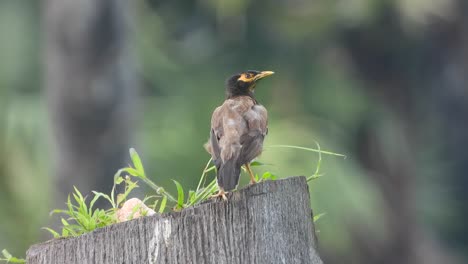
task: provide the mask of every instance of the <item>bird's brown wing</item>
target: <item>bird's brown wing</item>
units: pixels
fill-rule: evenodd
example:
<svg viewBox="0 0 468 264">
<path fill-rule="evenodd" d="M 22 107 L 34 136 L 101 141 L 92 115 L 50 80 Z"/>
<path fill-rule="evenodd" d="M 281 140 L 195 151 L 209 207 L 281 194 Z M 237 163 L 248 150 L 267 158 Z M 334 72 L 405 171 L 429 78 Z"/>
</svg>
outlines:
<svg viewBox="0 0 468 264">
<path fill-rule="evenodd" d="M 242 146 L 242 149 L 240 155 L 240 163 L 245 164 L 251 162 L 255 158 L 261 154 L 263 147 L 263 142 L 266 135 L 268 131 L 268 119 L 267 110 L 262 106 L 257 104 L 253 106 L 244 114 L 244 118 L 247 122 L 248 126 L 248 132 L 242 135 L 240 142 Z"/>
<path fill-rule="evenodd" d="M 240 173 L 242 148 L 241 141 L 243 135 L 248 134 L 248 123 L 244 115 L 253 107 L 254 103 L 251 98 L 239 98 L 226 100 L 223 104 L 215 110 L 212 117 L 211 126 L 210 140 L 207 148 L 211 154 L 218 171 L 217 178 L 219 186 L 227 191 L 234 189 L 238 183 Z"/>
<path fill-rule="evenodd" d="M 220 156 L 220 151 L 219 144 L 218 142 L 223 133 L 222 130 L 222 126 L 219 125 L 219 121 L 221 121 L 220 111 L 221 111 L 222 106 L 218 106 L 214 111 L 212 115 L 210 134 L 210 138 L 206 144 L 204 146 L 207 152 L 211 154 L 212 155 L 212 159 L 215 160 L 219 158 Z"/>
</svg>

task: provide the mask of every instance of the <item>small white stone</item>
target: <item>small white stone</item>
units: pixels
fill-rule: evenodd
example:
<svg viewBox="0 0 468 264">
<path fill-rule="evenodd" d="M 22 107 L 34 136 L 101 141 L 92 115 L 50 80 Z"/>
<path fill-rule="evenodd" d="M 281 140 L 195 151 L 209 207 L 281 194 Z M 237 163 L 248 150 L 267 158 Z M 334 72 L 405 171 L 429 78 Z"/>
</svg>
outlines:
<svg viewBox="0 0 468 264">
<path fill-rule="evenodd" d="M 138 218 L 143 216 L 147 216 L 154 215 L 155 211 L 145 205 L 142 201 L 137 198 L 132 198 L 128 200 L 123 204 L 123 206 L 117 212 L 117 220 L 118 222 L 122 222 Z"/>
</svg>

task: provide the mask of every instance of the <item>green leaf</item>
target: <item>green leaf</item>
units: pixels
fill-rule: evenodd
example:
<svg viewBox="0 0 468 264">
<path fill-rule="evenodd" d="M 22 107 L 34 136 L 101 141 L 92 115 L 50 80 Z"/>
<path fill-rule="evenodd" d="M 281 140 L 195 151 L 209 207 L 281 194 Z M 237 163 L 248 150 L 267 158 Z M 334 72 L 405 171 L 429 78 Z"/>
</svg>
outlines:
<svg viewBox="0 0 468 264">
<path fill-rule="evenodd" d="M 85 200 L 85 199 L 76 187 L 74 186 L 75 193 L 73 195 L 77 203 L 78 203 L 79 209 L 82 213 L 84 213 L 88 211 L 87 206 Z"/>
<path fill-rule="evenodd" d="M 67 214 L 68 212 L 67 210 L 59 209 L 55 209 L 50 212 L 50 216 L 52 216 L 52 215 L 61 213 L 63 214 Z"/>
<path fill-rule="evenodd" d="M 277 178 L 278 177 L 270 172 L 265 172 L 262 176 L 262 180 L 276 180 Z"/>
<path fill-rule="evenodd" d="M 214 166 L 212 166 L 210 167 L 205 170 L 204 169 L 204 173 L 211 172 L 209 171 L 213 171 L 217 168 Z"/>
<path fill-rule="evenodd" d="M 307 178 L 307 182 L 309 182 L 313 180 L 317 179 L 325 175 L 323 174 L 315 174 L 313 175 L 312 175 L 308 177 Z"/>
<path fill-rule="evenodd" d="M 163 213 L 165 209 L 167 201 L 167 196 L 163 196 L 163 198 L 161 202 L 160 208 L 159 209 L 159 213 Z"/>
<path fill-rule="evenodd" d="M 47 231 L 51 233 L 52 234 L 54 238 L 59 238 L 60 236 L 60 234 L 54 230 L 50 228 L 46 227 L 42 227 L 42 229 Z"/>
<path fill-rule="evenodd" d="M 320 151 L 318 154 L 318 159 L 316 169 L 313 175 L 307 178 L 307 182 L 309 182 L 322 176 L 322 174 L 320 174 L 319 175 L 322 161 L 322 156 Z M 315 142 L 318 150 L 321 150 L 320 144 L 317 142 Z"/>
<path fill-rule="evenodd" d="M 176 185 L 178 194 L 177 205 L 178 208 L 183 208 L 184 204 L 184 191 L 182 186 L 178 181 L 174 180 L 173 181 L 175 184 Z"/>
<path fill-rule="evenodd" d="M 140 158 L 138 154 L 134 148 L 130 148 L 130 155 L 135 169 L 139 172 L 141 177 L 145 177 L 146 179 L 146 175 Z"/>
<path fill-rule="evenodd" d="M 66 201 L 67 209 L 68 209 L 67 214 L 69 214 L 71 217 L 74 213 L 73 204 L 72 205 L 70 195 L 68 195 L 67 202 Z"/>
<path fill-rule="evenodd" d="M 156 208 L 159 202 L 159 200 L 155 200 L 155 201 L 151 207 L 153 210 L 154 211 L 156 211 Z"/>
<path fill-rule="evenodd" d="M 65 227 L 69 225 L 69 224 L 63 217 L 61 220 L 63 226 Z"/>
<path fill-rule="evenodd" d="M 26 263 L 26 260 L 24 259 L 17 258 L 12 256 L 6 249 L 3 249 L 2 252 L 4 259 L 0 258 L 0 261 L 7 261 L 7 263 Z"/>
<path fill-rule="evenodd" d="M 93 199 L 91 201 L 89 205 L 89 210 L 88 214 L 91 215 L 92 215 L 93 211 L 92 209 L 96 201 L 101 197 L 105 195 L 106 194 L 101 193 L 97 193 L 97 195 L 95 192 L 95 195 Z"/>
<path fill-rule="evenodd" d="M 147 216 L 149 212 L 148 210 L 142 210 L 141 212 L 141 216 Z"/>
<path fill-rule="evenodd" d="M 118 205 L 115 202 L 115 192 L 116 184 L 114 183 L 112 188 L 110 196 L 105 195 L 104 197 L 111 203 L 112 207 L 113 208 L 117 208 Z"/>
<path fill-rule="evenodd" d="M 255 166 L 262 166 L 267 165 L 259 161 L 254 161 L 250 163 L 250 166 L 254 167 Z"/>
<path fill-rule="evenodd" d="M 188 199 L 189 204 L 194 200 L 196 193 L 195 191 L 191 190 L 189 190 Z"/>
<path fill-rule="evenodd" d="M 12 255 L 5 249 L 3 249 L 2 252 L 3 256 L 7 259 L 13 258 L 12 257 Z"/>
<path fill-rule="evenodd" d="M 117 195 L 117 204 L 119 208 L 121 204 L 125 199 L 125 195 L 121 193 Z"/>
<path fill-rule="evenodd" d="M 26 260 L 25 259 L 21 259 L 14 257 L 11 258 L 7 261 L 10 263 L 26 263 Z"/>
<path fill-rule="evenodd" d="M 90 208 L 94 205 L 94 201 L 101 197 L 105 199 L 110 202 L 113 207 L 115 207 L 114 204 L 113 200 L 106 194 L 94 191 L 91 192 L 93 192 L 95 196 L 93 200 L 93 202 L 92 200 L 90 204 Z"/>
<path fill-rule="evenodd" d="M 86 214 L 77 213 L 76 216 L 75 220 L 80 227 L 86 230 L 89 230 L 90 224 L 90 217 Z"/>
<path fill-rule="evenodd" d="M 123 182 L 124 180 L 124 178 L 120 176 L 120 173 L 119 176 L 116 177 L 114 181 L 114 183 L 118 185 L 119 184 Z M 121 171 L 123 171 L 123 169 L 118 170 Z"/>
<path fill-rule="evenodd" d="M 134 182 L 130 180 L 127 180 L 125 181 L 126 185 L 125 191 L 123 194 L 119 194 L 117 197 L 117 203 L 118 207 L 123 201 L 125 201 L 128 196 L 131 192 L 131 191 L 137 187 L 138 187 L 137 183 L 139 182 Z"/>
<path fill-rule="evenodd" d="M 76 226 L 74 224 L 73 226 L 69 225 L 70 226 L 66 226 L 62 229 L 65 231 L 66 230 L 68 235 L 69 233 L 71 236 L 75 236 L 75 237 L 80 235 L 81 233 L 85 233 L 83 232 L 77 233 L 79 232 L 75 231 Z"/>
<path fill-rule="evenodd" d="M 131 175 L 131 176 L 144 178 L 144 174 L 143 174 L 139 171 L 136 169 L 129 167 L 125 167 L 127 168 L 123 168 L 122 171 L 127 173 Z"/>
<path fill-rule="evenodd" d="M 198 194 L 191 205 L 195 205 L 207 199 L 216 192 L 218 191 L 218 186 L 215 178 L 214 180 L 212 180 L 208 186 L 204 188 L 200 194 Z"/>
<path fill-rule="evenodd" d="M 145 198 L 141 201 L 146 204 L 149 200 L 150 202 L 150 199 L 155 199 L 156 201 L 158 197 L 159 199 L 159 196 L 153 195 L 149 196 L 145 196 Z"/>
<path fill-rule="evenodd" d="M 67 229 L 66 228 L 62 228 L 62 233 L 61 237 L 68 237 L 69 235 L 69 233 Z"/>
<path fill-rule="evenodd" d="M 316 222 L 324 216 L 327 214 L 325 213 L 321 213 L 319 214 L 314 216 L 313 219 L 314 224 Z"/>
<path fill-rule="evenodd" d="M 212 158 L 210 158 L 206 164 L 206 165 L 203 171 L 198 184 L 197 187 L 196 191 L 199 191 L 202 186 L 205 183 L 206 175 L 209 171 L 208 170 L 210 164 L 212 160 Z M 216 166 L 211 166 L 210 169 L 214 169 L 215 167 Z"/>
</svg>

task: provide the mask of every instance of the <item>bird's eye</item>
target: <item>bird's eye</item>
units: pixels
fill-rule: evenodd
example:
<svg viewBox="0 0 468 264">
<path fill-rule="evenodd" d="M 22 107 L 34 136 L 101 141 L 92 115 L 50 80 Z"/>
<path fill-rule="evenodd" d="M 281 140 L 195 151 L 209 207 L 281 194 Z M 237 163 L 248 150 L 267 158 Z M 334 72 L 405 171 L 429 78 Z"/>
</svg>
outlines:
<svg viewBox="0 0 468 264">
<path fill-rule="evenodd" d="M 249 82 L 251 81 L 252 75 L 253 74 L 247 73 L 242 73 L 238 79 L 238 81 Z"/>
</svg>

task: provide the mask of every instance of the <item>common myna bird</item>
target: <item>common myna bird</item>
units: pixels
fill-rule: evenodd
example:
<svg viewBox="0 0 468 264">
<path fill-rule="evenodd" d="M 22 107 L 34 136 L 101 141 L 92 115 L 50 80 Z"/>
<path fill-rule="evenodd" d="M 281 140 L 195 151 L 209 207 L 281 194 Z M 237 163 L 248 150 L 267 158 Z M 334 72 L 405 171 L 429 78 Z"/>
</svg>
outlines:
<svg viewBox="0 0 468 264">
<path fill-rule="evenodd" d="M 219 188 L 219 192 L 215 197 L 221 197 L 226 200 L 225 192 L 235 189 L 239 181 L 241 166 L 245 165 L 246 169 L 250 175 L 250 184 L 256 183 L 254 175 L 250 167 L 250 162 L 255 158 L 261 154 L 263 145 L 264 138 L 267 134 L 267 110 L 254 98 L 254 90 L 258 82 L 265 77 L 272 75 L 275 72 L 269 71 L 256 71 L 250 70 L 231 76 L 226 83 L 226 99 L 223 104 L 215 109 L 212 116 L 210 138 L 205 147 L 211 155 L 217 170 L 217 181 Z"/>
</svg>

